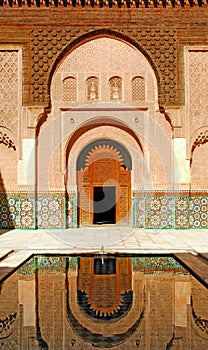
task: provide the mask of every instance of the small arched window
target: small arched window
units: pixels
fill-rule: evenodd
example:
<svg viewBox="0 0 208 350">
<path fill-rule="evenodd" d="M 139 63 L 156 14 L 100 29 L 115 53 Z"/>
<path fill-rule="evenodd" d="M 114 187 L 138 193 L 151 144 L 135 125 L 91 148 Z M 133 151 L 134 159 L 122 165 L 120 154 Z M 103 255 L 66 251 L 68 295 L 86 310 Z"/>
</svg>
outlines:
<svg viewBox="0 0 208 350">
<path fill-rule="evenodd" d="M 122 79 L 120 77 L 116 76 L 114 77 L 113 77 L 109 80 L 110 92 L 110 101 L 121 101 L 122 99 Z"/>
<path fill-rule="evenodd" d="M 71 101 L 69 102 L 77 101 L 77 82 L 76 78 L 72 77 L 68 77 L 63 80 L 63 100 L 66 101 Z"/>
<path fill-rule="evenodd" d="M 144 77 L 140 76 L 139 76 L 132 78 L 132 101 L 138 102 L 139 101 L 145 101 L 145 81 Z"/>
<path fill-rule="evenodd" d="M 86 82 L 86 87 L 87 101 L 90 102 L 98 101 L 99 99 L 99 81 L 97 77 L 89 77 Z"/>
</svg>

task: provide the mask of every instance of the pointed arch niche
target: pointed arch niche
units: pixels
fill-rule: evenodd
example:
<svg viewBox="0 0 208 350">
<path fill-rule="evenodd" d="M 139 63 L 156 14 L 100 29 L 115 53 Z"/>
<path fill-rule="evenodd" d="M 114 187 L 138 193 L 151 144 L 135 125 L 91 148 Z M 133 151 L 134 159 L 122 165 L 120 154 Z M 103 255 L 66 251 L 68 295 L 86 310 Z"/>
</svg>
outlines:
<svg viewBox="0 0 208 350">
<path fill-rule="evenodd" d="M 143 105 L 144 102 L 157 104 L 158 96 L 156 73 L 148 60 L 141 51 L 140 51 L 131 44 L 119 38 L 101 35 L 103 36 L 91 38 L 91 40 L 82 42 L 71 51 L 66 53 L 57 66 L 52 77 L 51 84 L 51 97 L 52 105 L 62 108 L 73 107 L 89 103 L 104 102 L 120 102 L 135 106 L 135 104 Z M 142 84 L 147 83 L 145 97 L 140 97 L 132 100 L 132 80 L 136 77 L 142 77 Z M 134 85 L 138 81 L 134 79 Z M 62 89 L 59 88 L 63 85 Z"/>
<path fill-rule="evenodd" d="M 118 142 L 108 139 L 102 139 L 91 142 L 81 151 L 77 160 L 77 178 L 78 200 L 78 211 L 79 225 L 104 224 L 116 224 L 120 223 L 125 224 L 129 224 L 129 217 L 131 202 L 131 176 L 132 162 L 129 152 Z"/>
</svg>

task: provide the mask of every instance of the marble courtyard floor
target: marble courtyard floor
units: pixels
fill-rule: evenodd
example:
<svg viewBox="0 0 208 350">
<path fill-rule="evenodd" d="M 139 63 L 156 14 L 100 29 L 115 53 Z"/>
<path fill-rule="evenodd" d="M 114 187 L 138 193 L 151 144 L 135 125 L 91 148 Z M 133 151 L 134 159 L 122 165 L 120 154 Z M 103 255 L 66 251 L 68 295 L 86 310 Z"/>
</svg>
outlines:
<svg viewBox="0 0 208 350">
<path fill-rule="evenodd" d="M 42 230 L 20 230 L 18 229 L 7 231 L 0 230 L 0 280 L 4 279 L 33 254 L 85 254 L 89 253 L 100 254 L 121 254 L 156 255 L 173 255 L 200 278 L 206 285 L 208 282 L 208 229 L 186 229 L 182 230 L 170 229 L 137 229 L 129 227 L 107 226 L 98 226 L 84 228 L 57 230 L 48 229 Z"/>
</svg>

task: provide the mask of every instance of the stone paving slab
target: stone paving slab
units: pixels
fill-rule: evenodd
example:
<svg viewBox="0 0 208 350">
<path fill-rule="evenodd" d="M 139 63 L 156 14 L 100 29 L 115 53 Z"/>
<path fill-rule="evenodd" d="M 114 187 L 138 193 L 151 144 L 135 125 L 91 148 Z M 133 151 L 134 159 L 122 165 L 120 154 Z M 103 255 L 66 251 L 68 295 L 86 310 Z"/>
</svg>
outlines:
<svg viewBox="0 0 208 350">
<path fill-rule="evenodd" d="M 92 227 L 90 228 L 69 229 L 61 230 L 14 230 L 8 231 L 0 235 L 0 256 L 4 258 L 0 262 L 0 280 L 4 278 L 19 266 L 33 254 L 60 254 L 105 253 L 117 253 L 138 254 L 145 255 L 150 254 L 154 255 L 165 254 L 183 254 L 187 253 L 204 254 L 208 254 L 208 230 L 159 230 L 135 229 L 128 227 Z M 208 282 L 208 272 L 203 266 L 203 279 Z M 194 261 L 198 270 L 199 262 L 192 259 L 193 254 L 189 254 L 192 263 L 188 264 L 194 266 Z"/>
<path fill-rule="evenodd" d="M 208 230 L 159 230 L 137 229 L 126 227 L 95 227 L 91 228 L 84 228 L 60 230 L 14 230 L 8 231 L 0 235 L 0 256 L 6 254 L 12 250 L 19 253 L 19 257 L 13 254 L 10 255 L 6 261 L 12 264 L 12 258 L 14 264 L 22 259 L 27 258 L 28 254 L 56 253 L 59 254 L 64 253 L 100 252 L 103 250 L 106 252 L 120 252 L 148 254 L 157 254 L 160 252 L 170 254 L 176 252 L 187 252 L 208 253 Z M 20 256 L 22 251 L 22 258 L 18 260 Z"/>
<path fill-rule="evenodd" d="M 172 253 L 175 250 L 189 251 L 191 250 L 203 253 L 208 253 L 208 230 L 149 230 L 126 228 L 104 228 L 88 228 L 73 229 L 59 230 L 12 230 L 1 235 L 0 236 L 0 249 L 8 250 L 12 249 L 17 250 L 24 249 L 41 249 L 45 248 L 52 249 L 66 249 L 79 251 L 82 250 L 95 250 L 101 249 L 104 245 L 105 249 L 128 248 L 136 251 L 142 248 L 145 249 L 169 249 Z"/>
</svg>

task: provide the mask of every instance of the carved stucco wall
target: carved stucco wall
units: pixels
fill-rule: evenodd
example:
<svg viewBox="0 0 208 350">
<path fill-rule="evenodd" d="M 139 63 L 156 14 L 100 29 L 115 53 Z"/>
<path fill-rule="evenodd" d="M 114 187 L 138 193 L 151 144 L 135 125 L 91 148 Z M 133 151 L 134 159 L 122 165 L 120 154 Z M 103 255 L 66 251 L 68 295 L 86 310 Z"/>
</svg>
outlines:
<svg viewBox="0 0 208 350">
<path fill-rule="evenodd" d="M 188 52 L 187 83 L 187 94 L 188 112 L 189 110 L 188 117 L 191 135 L 197 129 L 208 123 L 208 48 L 195 47 L 195 50 L 191 48 Z"/>
<path fill-rule="evenodd" d="M 105 138 L 109 135 L 113 134 L 113 139 L 120 143 L 122 139 L 122 144 L 128 147 L 128 151 L 130 152 L 133 164 L 134 172 L 132 172 L 132 184 L 133 188 L 138 188 L 143 182 L 143 166 L 143 159 L 141 151 L 138 145 L 134 139 L 130 135 L 123 131 L 115 127 L 109 126 L 105 126 L 96 128 L 85 133 L 75 142 L 70 153 L 70 157 L 67 171 L 68 173 L 68 178 L 67 189 L 70 190 L 76 191 L 76 166 L 77 158 L 83 148 L 89 143 L 96 139 L 100 139 Z M 54 157 L 51 159 L 49 175 L 50 188 L 57 187 L 58 185 L 63 184 L 63 178 L 62 174 L 66 171 L 64 163 L 63 163 L 61 168 L 60 160 L 64 151 L 64 147 L 66 142 L 64 139 L 64 143 L 60 145 L 54 153 Z"/>
<path fill-rule="evenodd" d="M 57 118 L 60 113 L 60 109 L 67 108 L 84 104 L 85 109 L 86 97 L 85 82 L 88 77 L 95 75 L 100 79 L 100 96 L 101 104 L 93 105 L 98 108 L 112 108 L 111 104 L 105 105 L 101 103 L 105 102 L 109 102 L 108 80 L 115 75 L 121 76 L 124 84 L 123 98 L 124 104 L 131 105 L 131 81 L 134 76 L 140 75 L 145 77 L 146 89 L 146 101 L 139 102 L 139 106 L 145 106 L 145 114 L 139 113 L 130 115 L 127 111 L 124 116 L 125 123 L 136 132 L 141 142 L 143 138 L 146 139 L 145 162 L 147 161 L 148 145 L 150 139 L 154 140 L 154 146 L 155 148 L 159 141 L 162 145 L 162 139 L 161 135 L 156 137 L 157 131 L 159 129 L 167 143 L 169 148 L 171 147 L 171 130 L 170 125 L 160 113 L 156 112 L 158 96 L 156 78 L 153 69 L 143 54 L 128 44 L 120 40 L 105 37 L 95 39 L 80 46 L 67 55 L 58 66 L 52 78 L 51 87 L 52 111 L 50 115 L 50 120 Z M 169 182 L 172 184 L 172 179 L 161 179 L 160 172 L 162 166 L 154 165 L 158 170 L 151 174 L 154 178 L 150 180 L 143 165 L 141 167 L 142 159 L 138 160 L 138 156 L 133 156 L 135 157 L 132 175 L 132 184 L 134 189 L 143 188 L 145 183 L 149 189 L 150 183 L 159 184 L 163 187 Z M 63 132 L 58 131 L 60 127 L 65 131 L 69 128 L 70 122 L 74 130 L 81 126 L 84 120 L 89 120 L 98 116 L 98 112 L 94 111 L 88 112 L 87 110 L 69 119 L 67 112 L 63 112 L 59 117 L 59 122 L 56 129 L 56 133 L 63 136 Z M 64 158 L 65 149 L 61 146 L 53 159 L 50 174 L 50 187 L 59 186 L 63 183 L 63 175 L 66 166 L 59 161 Z M 76 77 L 78 86 L 78 93 L 77 102 L 67 102 L 63 100 L 62 82 L 68 76 Z M 111 127 L 108 132 L 102 126 L 102 137 L 100 128 L 91 131 L 93 139 L 110 136 L 114 139 L 125 141 L 126 147 L 132 149 L 132 143 L 130 135 L 125 134 L 121 135 L 121 131 Z M 70 167 L 68 167 L 70 187 L 75 188 L 76 170 L 74 154 L 70 154 Z M 83 142 L 81 136 L 76 144 L 76 153 L 78 154 L 79 145 Z M 90 142 L 89 135 L 85 133 L 84 140 L 86 144 Z M 106 118 L 108 112 L 104 111 L 101 118 Z M 154 163 L 155 157 L 152 157 L 151 164 Z M 120 113 L 117 118 L 122 118 Z M 115 117 L 115 111 L 111 114 Z M 172 168 L 170 163 L 168 168 Z M 121 108 L 125 106 L 120 104 Z M 158 147 L 156 152 L 159 152 Z"/>
<path fill-rule="evenodd" d="M 186 66 L 186 114 L 187 141 L 189 145 L 189 156 L 191 160 L 191 183 L 192 189 L 207 189 L 207 178 L 208 169 L 207 160 L 208 138 L 208 47 L 202 46 L 197 46 L 193 47 L 188 47 L 185 52 Z"/>
<path fill-rule="evenodd" d="M 18 122 L 18 115 L 19 95 L 18 91 L 19 85 L 19 78 L 20 80 L 19 73 L 19 54 L 18 50 L 9 50 L 4 47 L 3 46 L 2 50 L 0 46 L 0 92 L 1 90 L 0 98 L 0 125 L 3 125 L 9 128 L 16 134 Z"/>
<path fill-rule="evenodd" d="M 193 148 L 189 151 L 193 152 L 197 145 L 202 144 L 207 142 L 208 118 L 208 47 L 202 46 L 196 46 L 192 48 L 190 47 L 186 48 L 185 55 L 185 59 L 186 65 L 185 69 L 186 81 L 186 107 L 187 121 L 186 126 L 187 130 L 187 134 L 190 140 L 190 148 Z"/>
<path fill-rule="evenodd" d="M 87 103 L 86 84 L 87 77 L 95 76 L 98 78 L 99 88 L 99 101 L 106 102 L 110 101 L 110 90 L 109 81 L 112 77 L 119 76 L 122 81 L 121 101 L 128 104 L 132 104 L 131 85 L 131 80 L 138 75 L 143 77 L 146 87 L 145 101 L 150 102 L 157 101 L 157 89 L 156 80 L 152 68 L 144 56 L 140 52 L 124 42 L 110 38 L 99 38 L 83 44 L 70 53 L 62 62 L 58 67 L 54 74 L 52 79 L 51 90 L 52 105 L 58 101 L 60 107 L 64 107 L 68 104 L 63 99 L 63 92 L 61 88 L 63 79 L 68 76 L 72 76 L 76 78 L 78 87 L 77 98 L 77 103 L 78 105 Z M 72 102 L 74 106 L 76 102 Z"/>
<path fill-rule="evenodd" d="M 202 189 L 207 190 L 208 186 L 208 167 L 207 163 L 208 147 L 208 143 L 202 145 L 194 150 L 192 161 L 191 170 L 191 184 L 193 190 Z"/>
<path fill-rule="evenodd" d="M 17 164 L 18 142 L 18 130 L 21 102 L 21 52 L 18 48 L 14 49 L 14 45 L 12 48 L 7 45 L 1 45 L 0 48 L 0 169 L 3 185 L 7 187 L 7 189 L 15 187 L 17 179 Z"/>
<path fill-rule="evenodd" d="M 92 29 L 81 29 L 59 28 L 54 29 L 50 28 L 46 29 L 40 28 L 31 30 L 31 103 L 36 104 L 48 105 L 50 101 L 50 94 L 49 89 L 50 81 L 55 65 L 59 59 L 59 56 L 62 55 L 81 40 L 85 41 L 98 35 L 104 36 L 108 32 L 104 31 L 95 31 Z M 178 78 L 177 73 L 176 31 L 172 29 L 167 29 L 153 28 L 151 29 L 140 29 L 118 30 L 113 33 L 109 31 L 108 35 L 113 35 L 127 40 L 139 48 L 143 54 L 147 57 L 154 68 L 158 79 L 159 103 L 161 105 L 178 103 L 178 89 L 177 82 Z"/>
</svg>

